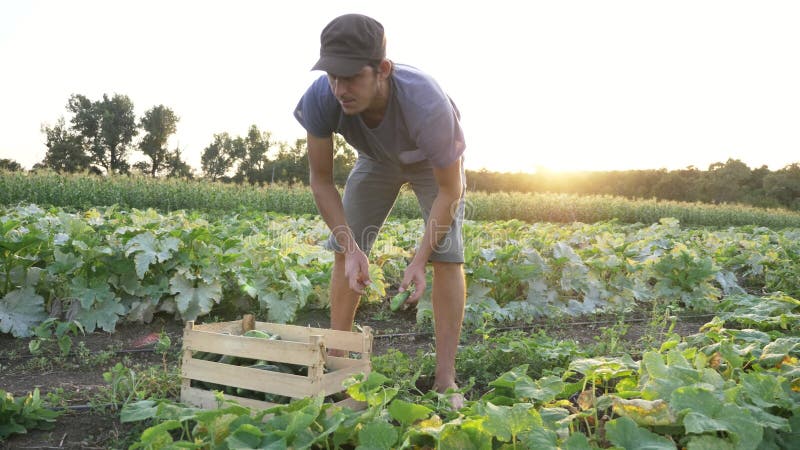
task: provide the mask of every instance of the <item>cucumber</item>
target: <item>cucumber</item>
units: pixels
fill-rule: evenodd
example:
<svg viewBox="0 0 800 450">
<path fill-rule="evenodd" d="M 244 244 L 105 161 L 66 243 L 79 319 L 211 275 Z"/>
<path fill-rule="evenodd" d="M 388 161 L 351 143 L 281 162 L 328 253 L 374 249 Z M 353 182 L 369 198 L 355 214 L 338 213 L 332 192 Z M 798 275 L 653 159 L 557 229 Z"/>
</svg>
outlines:
<svg viewBox="0 0 800 450">
<path fill-rule="evenodd" d="M 295 374 L 295 372 L 290 365 L 282 363 L 274 363 L 274 365 L 279 369 L 276 371 L 288 374 Z"/>
<path fill-rule="evenodd" d="M 395 312 L 399 310 L 403 306 L 410 296 L 411 292 L 408 290 L 401 292 L 396 295 L 391 299 L 390 304 L 390 309 Z"/>
<path fill-rule="evenodd" d="M 261 330 L 259 330 L 254 329 L 248 331 L 243 334 L 243 336 L 248 337 L 267 339 L 271 339 L 272 335 L 268 333 Z"/>
<path fill-rule="evenodd" d="M 207 361 L 216 361 L 223 355 L 213 353 L 198 351 L 193 354 L 193 359 L 195 359 Z"/>
<path fill-rule="evenodd" d="M 286 404 L 290 403 L 290 398 L 276 394 L 264 393 L 263 397 L 265 401 L 272 403 L 279 404 Z"/>
<path fill-rule="evenodd" d="M 282 372 L 282 370 L 277 366 L 273 364 L 265 363 L 260 363 L 249 366 L 249 367 L 257 369 L 262 370 L 277 372 Z"/>
<path fill-rule="evenodd" d="M 224 364 L 228 364 L 237 365 L 237 359 L 235 356 L 229 355 L 223 355 L 217 362 Z"/>
<path fill-rule="evenodd" d="M 254 391 L 248 389 L 240 388 L 236 388 L 236 395 L 240 397 L 247 398 L 251 398 L 255 399 L 257 397 L 258 393 Z"/>
</svg>

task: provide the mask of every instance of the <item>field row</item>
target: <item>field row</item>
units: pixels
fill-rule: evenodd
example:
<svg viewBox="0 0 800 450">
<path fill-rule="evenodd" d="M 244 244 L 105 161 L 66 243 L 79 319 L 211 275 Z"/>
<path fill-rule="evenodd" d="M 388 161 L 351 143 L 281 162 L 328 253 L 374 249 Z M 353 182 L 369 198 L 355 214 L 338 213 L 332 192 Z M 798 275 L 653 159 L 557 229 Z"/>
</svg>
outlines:
<svg viewBox="0 0 800 450">
<path fill-rule="evenodd" d="M 208 216 L 198 213 L 175 212 L 164 214 L 151 210 L 92 209 L 78 214 L 30 205 L 0 209 L 0 331 L 23 337 L 49 316 L 79 321 L 89 332 L 99 328 L 112 332 L 118 320 L 149 322 L 157 312 L 173 313 L 182 320 L 192 320 L 216 310 L 232 314 L 255 310 L 270 322 L 291 322 L 300 309 L 327 305 L 332 254 L 321 247 L 328 234 L 325 224 L 314 216 L 295 218 L 274 214 L 246 213 Z M 529 321 L 533 318 L 632 310 L 642 303 L 657 303 L 685 309 L 707 310 L 724 300 L 748 301 L 756 294 L 800 298 L 800 229 L 773 231 L 766 228 L 684 229 L 673 218 L 648 226 L 603 222 L 595 224 L 528 224 L 520 221 L 466 222 L 464 228 L 468 291 L 466 325 L 480 325 L 487 315 L 495 322 Z M 390 220 L 373 248 L 369 301 L 382 301 L 398 284 L 422 230 L 421 219 Z M 432 316 L 429 290 L 418 305 L 418 322 L 427 322 Z"/>
<path fill-rule="evenodd" d="M 26 173 L 0 171 L 0 205 L 27 203 L 62 207 L 72 210 L 115 205 L 128 209 L 135 208 L 142 209 L 153 208 L 163 212 L 182 210 L 196 210 L 218 213 L 255 210 L 297 215 L 318 213 L 309 188 L 277 185 L 259 187 L 237 184 L 225 184 L 206 181 L 186 181 L 174 179 L 155 179 L 133 176 L 100 177 L 81 175 L 63 175 L 47 172 Z M 584 196 L 561 194 L 520 194 L 470 192 L 468 185 L 466 216 L 472 220 L 488 221 L 519 219 L 530 223 L 541 222 L 577 222 L 591 223 L 616 219 L 625 223 L 655 223 L 665 217 L 677 218 L 683 226 L 710 226 L 719 227 L 753 225 L 773 228 L 800 227 L 800 214 L 780 209 L 763 209 L 738 205 L 714 205 L 651 200 L 633 200 L 610 196 Z M 416 200 L 410 191 L 403 191 L 393 212 L 394 218 L 420 218 L 419 209 Z"/>
<path fill-rule="evenodd" d="M 601 448 L 646 449 L 795 449 L 800 438 L 800 345 L 800 301 L 786 298 L 747 303 L 708 322 L 695 334 L 683 338 L 673 334 L 637 359 L 584 353 L 577 347 L 542 336 L 511 335 L 490 340 L 484 349 L 462 348 L 471 354 L 478 375 L 502 370 L 482 392 L 472 392 L 463 408 L 455 411 L 441 394 L 419 392 L 413 387 L 426 363 L 395 352 L 376 358 L 372 374 L 346 380 L 348 395 L 367 404 L 365 411 L 354 411 L 323 402 L 322 396 L 302 399 L 266 410 L 225 402 L 219 393 L 219 410 L 205 411 L 185 407 L 167 399 L 149 399 L 125 405 L 120 415 L 123 422 L 153 421 L 136 442 L 137 448 L 172 448 L 179 445 L 200 445 L 204 448 L 337 448 L 542 449 L 583 450 Z M 509 367 L 508 362 L 523 359 L 523 364 Z"/>
</svg>

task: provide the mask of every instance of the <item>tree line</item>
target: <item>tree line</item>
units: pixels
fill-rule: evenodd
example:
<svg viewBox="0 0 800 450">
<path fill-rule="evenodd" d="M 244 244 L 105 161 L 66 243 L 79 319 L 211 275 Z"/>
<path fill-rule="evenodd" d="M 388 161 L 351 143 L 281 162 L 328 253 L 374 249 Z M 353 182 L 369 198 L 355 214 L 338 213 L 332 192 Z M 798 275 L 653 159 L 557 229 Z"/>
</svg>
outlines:
<svg viewBox="0 0 800 450">
<path fill-rule="evenodd" d="M 535 174 L 521 173 L 500 173 L 485 171 L 467 172 L 468 189 L 491 192 L 543 192 L 610 195 L 646 199 L 654 198 L 659 199 L 690 202 L 744 204 L 760 207 L 780 207 L 800 211 L 800 163 L 793 163 L 773 172 L 766 166 L 752 169 L 739 159 L 729 159 L 725 162 L 717 162 L 710 165 L 706 171 L 692 166 L 679 170 L 639 170 L 592 172 L 557 173 L 544 171 Z"/>
<path fill-rule="evenodd" d="M 176 131 L 179 118 L 171 108 L 163 105 L 154 106 L 137 119 L 131 98 L 118 94 L 93 100 L 76 93 L 68 99 L 66 108 L 72 117 L 67 123 L 62 115 L 53 126 L 42 125 L 47 150 L 44 158 L 33 170 L 46 168 L 61 172 L 89 172 L 99 174 L 121 174 L 138 173 L 153 177 L 202 178 L 217 181 L 263 185 L 273 183 L 308 184 L 308 164 L 305 139 L 298 139 L 292 144 L 273 139 L 271 133 L 252 125 L 245 136 L 233 136 L 226 132 L 214 134 L 212 140 L 201 152 L 201 172 L 197 172 L 183 160 L 180 148 L 168 149 L 167 142 Z M 679 170 L 642 170 L 560 173 L 541 171 L 537 173 L 501 173 L 484 170 L 467 172 L 468 190 L 489 192 L 547 192 L 585 194 L 604 194 L 634 198 L 653 198 L 678 201 L 716 203 L 740 203 L 764 207 L 783 207 L 800 211 L 800 163 L 793 163 L 773 172 L 765 166 L 752 169 L 736 158 L 714 163 L 705 171 L 692 166 Z M 334 136 L 334 179 L 339 186 L 343 185 L 356 159 L 356 152 L 339 135 Z M 17 162 L 0 159 L 0 169 L 23 170 Z M 132 153 L 138 151 L 145 159 L 130 163 Z"/>
<path fill-rule="evenodd" d="M 101 99 L 92 100 L 81 94 L 73 94 L 68 100 L 66 108 L 71 117 L 68 123 L 62 115 L 54 125 L 42 125 L 46 149 L 45 158 L 32 169 L 49 169 L 64 173 L 126 174 L 137 173 L 153 177 L 205 178 L 215 181 L 227 181 L 262 185 L 266 183 L 308 183 L 308 175 L 305 139 L 297 139 L 293 145 L 273 139 L 271 133 L 259 130 L 256 125 L 252 125 L 245 136 L 232 136 L 226 132 L 214 134 L 211 143 L 201 152 L 201 173 L 197 173 L 183 160 L 181 148 L 168 149 L 168 139 L 176 133 L 179 117 L 172 109 L 164 105 L 153 106 L 137 119 L 134 112 L 134 104 L 128 96 L 119 94 L 111 96 L 104 94 Z M 343 184 L 356 159 L 356 153 L 340 136 L 334 140 L 336 170 L 334 177 L 338 183 Z M 0 167 L 9 170 L 22 170 L 21 166 L 13 160 L 0 160 Z M 131 164 L 132 154 L 137 151 L 143 156 L 143 160 Z"/>
</svg>

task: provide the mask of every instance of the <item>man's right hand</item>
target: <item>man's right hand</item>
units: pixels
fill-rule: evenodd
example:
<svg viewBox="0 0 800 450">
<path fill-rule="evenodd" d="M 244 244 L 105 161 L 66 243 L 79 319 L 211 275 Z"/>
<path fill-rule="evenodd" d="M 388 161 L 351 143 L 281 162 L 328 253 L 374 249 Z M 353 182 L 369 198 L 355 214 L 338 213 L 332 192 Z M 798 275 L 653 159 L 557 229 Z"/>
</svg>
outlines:
<svg viewBox="0 0 800 450">
<path fill-rule="evenodd" d="M 367 257 L 364 252 L 357 248 L 353 250 L 345 252 L 345 275 L 348 280 L 350 289 L 362 295 L 363 295 L 367 286 L 371 283 L 369 276 L 369 262 Z"/>
</svg>

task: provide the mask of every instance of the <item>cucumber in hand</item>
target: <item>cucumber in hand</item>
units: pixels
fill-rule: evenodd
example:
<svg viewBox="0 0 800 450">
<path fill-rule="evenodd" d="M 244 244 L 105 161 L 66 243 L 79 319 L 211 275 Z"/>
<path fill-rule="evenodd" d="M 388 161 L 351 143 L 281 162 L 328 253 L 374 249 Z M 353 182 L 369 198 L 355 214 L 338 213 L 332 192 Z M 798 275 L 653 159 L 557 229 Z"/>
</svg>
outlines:
<svg viewBox="0 0 800 450">
<path fill-rule="evenodd" d="M 396 295 L 391 299 L 390 304 L 390 309 L 395 312 L 399 310 L 403 305 L 409 297 L 412 291 L 407 290 L 402 292 L 401 292 Z"/>
</svg>

